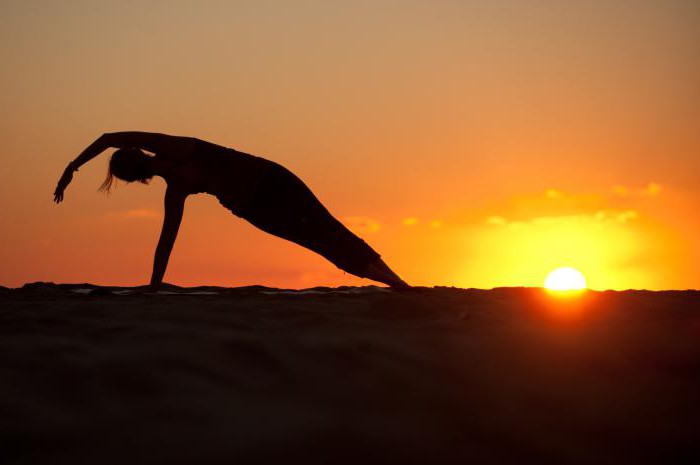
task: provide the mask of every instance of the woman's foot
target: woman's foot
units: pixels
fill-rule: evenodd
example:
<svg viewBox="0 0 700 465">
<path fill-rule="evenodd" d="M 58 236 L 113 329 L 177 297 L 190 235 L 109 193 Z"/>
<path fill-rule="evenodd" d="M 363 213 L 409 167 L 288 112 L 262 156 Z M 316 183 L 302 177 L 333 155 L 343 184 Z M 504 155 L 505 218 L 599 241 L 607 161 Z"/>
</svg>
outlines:
<svg viewBox="0 0 700 465">
<path fill-rule="evenodd" d="M 389 285 L 393 289 L 401 290 L 410 289 L 411 287 L 397 275 L 386 265 L 381 258 L 377 258 L 377 260 L 368 266 L 363 274 L 363 277 Z"/>
</svg>

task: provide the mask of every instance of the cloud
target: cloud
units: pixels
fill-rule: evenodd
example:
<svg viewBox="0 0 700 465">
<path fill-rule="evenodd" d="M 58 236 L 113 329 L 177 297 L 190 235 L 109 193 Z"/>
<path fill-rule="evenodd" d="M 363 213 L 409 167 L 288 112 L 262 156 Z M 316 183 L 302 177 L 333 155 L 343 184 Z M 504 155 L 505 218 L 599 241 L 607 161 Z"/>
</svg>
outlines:
<svg viewBox="0 0 700 465">
<path fill-rule="evenodd" d="M 641 188 L 633 188 L 622 185 L 617 185 L 613 186 L 612 190 L 615 195 L 619 197 L 653 197 L 657 196 L 661 193 L 662 189 L 661 183 L 653 182 L 649 182 L 647 185 Z"/>
<path fill-rule="evenodd" d="M 512 229 L 522 229 L 531 226 L 546 226 L 564 223 L 581 222 L 606 224 L 615 223 L 624 224 L 639 218 L 639 211 L 628 209 L 626 210 L 600 210 L 593 213 L 584 213 L 572 215 L 546 216 L 537 216 L 524 220 L 520 219 L 514 220 L 510 220 L 502 216 L 493 215 L 485 218 L 485 224 L 495 227 L 508 227 Z"/>
<path fill-rule="evenodd" d="M 516 229 L 531 225 L 545 225 L 565 221 L 582 221 L 601 224 L 603 223 L 625 225 L 640 219 L 643 215 L 649 198 L 658 196 L 664 190 L 659 183 L 650 182 L 644 186 L 634 188 L 622 185 L 614 185 L 610 191 L 586 192 L 569 192 L 554 188 L 545 189 L 536 194 L 515 196 L 482 212 L 482 223 L 490 227 L 507 227 Z"/>
<path fill-rule="evenodd" d="M 401 220 L 401 225 L 408 227 L 414 227 L 423 224 L 432 229 L 439 229 L 444 226 L 444 222 L 441 220 L 435 219 L 423 222 L 417 217 L 406 217 Z"/>
<path fill-rule="evenodd" d="M 374 219 L 368 217 L 358 216 L 347 216 L 343 218 L 343 223 L 349 228 L 353 230 L 364 232 L 370 232 L 372 233 L 380 231 L 382 227 L 380 222 Z"/>
<path fill-rule="evenodd" d="M 626 210 L 617 214 L 616 219 L 619 222 L 624 223 L 630 220 L 633 220 L 639 218 L 639 213 L 635 210 Z"/>
<path fill-rule="evenodd" d="M 148 209 L 136 209 L 130 210 L 120 212 L 119 216 L 126 218 L 156 218 L 160 217 L 160 213 L 154 210 Z"/>
<path fill-rule="evenodd" d="M 486 218 L 485 223 L 488 225 L 499 226 L 503 226 L 508 224 L 508 220 L 501 216 L 495 215 L 493 215 Z"/>
<path fill-rule="evenodd" d="M 105 213 L 104 217 L 108 219 L 156 219 L 161 217 L 162 213 L 158 211 L 151 209 L 135 209 L 131 210 L 116 211 Z"/>
<path fill-rule="evenodd" d="M 661 192 L 662 188 L 660 184 L 654 182 L 650 182 L 647 186 L 645 192 L 646 196 L 655 196 L 659 194 Z"/>
</svg>

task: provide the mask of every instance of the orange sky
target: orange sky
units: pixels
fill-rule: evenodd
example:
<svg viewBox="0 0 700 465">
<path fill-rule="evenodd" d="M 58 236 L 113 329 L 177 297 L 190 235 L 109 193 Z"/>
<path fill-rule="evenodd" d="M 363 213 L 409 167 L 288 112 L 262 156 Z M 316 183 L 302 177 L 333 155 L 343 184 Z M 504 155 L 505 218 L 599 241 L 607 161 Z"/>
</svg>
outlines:
<svg viewBox="0 0 700 465">
<path fill-rule="evenodd" d="M 81 282 L 122 285 L 147 283 L 160 226 L 164 182 L 158 178 L 150 186 L 120 185 L 109 198 L 96 192 L 106 170 L 107 154 L 81 168 L 60 207 L 51 203 L 54 186 L 66 163 L 104 131 L 139 130 L 194 136 L 278 161 L 302 177 L 334 214 L 378 250 L 392 267 L 411 284 L 483 287 L 542 284 L 547 272 L 561 265 L 580 269 L 594 289 L 671 289 L 700 287 L 700 130 L 700 4 L 694 0 L 539 1 L 271 1 L 65 2 L 5 1 L 0 6 L 0 132 L 0 285 L 17 286 L 30 281 Z M 174 284 L 299 286 L 363 284 L 312 253 L 261 232 L 222 208 L 212 196 L 188 198 L 184 221 L 165 280 Z"/>
</svg>

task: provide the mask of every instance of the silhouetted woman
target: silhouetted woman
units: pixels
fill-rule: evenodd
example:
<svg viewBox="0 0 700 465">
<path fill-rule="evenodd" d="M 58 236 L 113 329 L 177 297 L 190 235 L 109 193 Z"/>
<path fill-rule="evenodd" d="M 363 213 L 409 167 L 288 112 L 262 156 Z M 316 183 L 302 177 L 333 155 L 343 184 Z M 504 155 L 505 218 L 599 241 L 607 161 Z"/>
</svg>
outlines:
<svg viewBox="0 0 700 465">
<path fill-rule="evenodd" d="M 111 156 L 107 178 L 100 188 L 109 191 L 114 177 L 129 182 L 139 181 L 146 184 L 153 176 L 161 176 L 167 184 L 164 202 L 165 210 L 163 226 L 155 254 L 151 284 L 154 288 L 161 284 L 182 218 L 185 200 L 189 194 L 208 193 L 217 197 L 221 204 L 237 215 L 266 232 L 296 243 L 321 255 L 343 270 L 357 276 L 381 282 L 395 288 L 410 287 L 394 273 L 371 247 L 335 219 L 301 180 L 287 169 L 272 161 L 194 138 L 143 132 L 119 132 L 104 134 L 91 144 L 73 161 L 69 163 L 59 181 L 54 194 L 54 202 L 59 203 L 63 200 L 65 188 L 71 182 L 74 171 L 110 147 L 119 148 Z M 152 152 L 155 156 L 148 155 L 142 151 Z"/>
</svg>

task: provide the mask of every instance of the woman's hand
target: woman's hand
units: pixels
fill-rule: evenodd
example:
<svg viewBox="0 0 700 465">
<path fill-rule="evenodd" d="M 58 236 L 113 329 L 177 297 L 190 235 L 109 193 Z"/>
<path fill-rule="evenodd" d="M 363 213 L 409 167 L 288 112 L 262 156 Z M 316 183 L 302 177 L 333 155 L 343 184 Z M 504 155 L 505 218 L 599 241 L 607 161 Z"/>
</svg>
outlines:
<svg viewBox="0 0 700 465">
<path fill-rule="evenodd" d="M 66 188 L 71 181 L 73 177 L 73 172 L 75 169 L 73 163 L 70 163 L 66 168 L 63 173 L 57 184 L 54 194 L 54 202 L 59 203 L 63 200 L 64 196 L 64 192 Z"/>
</svg>

